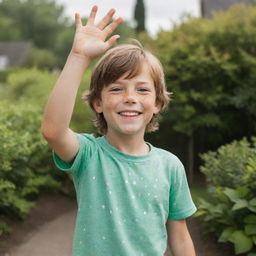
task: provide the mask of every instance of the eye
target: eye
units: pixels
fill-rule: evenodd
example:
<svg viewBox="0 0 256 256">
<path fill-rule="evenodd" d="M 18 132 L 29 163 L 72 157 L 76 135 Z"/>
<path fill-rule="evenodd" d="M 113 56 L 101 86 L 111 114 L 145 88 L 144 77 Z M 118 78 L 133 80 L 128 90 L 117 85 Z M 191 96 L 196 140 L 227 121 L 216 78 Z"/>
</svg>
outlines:
<svg viewBox="0 0 256 256">
<path fill-rule="evenodd" d="M 117 87 L 113 87 L 112 89 L 111 87 L 109 91 L 114 92 L 118 92 L 122 90 L 122 88 Z"/>
<path fill-rule="evenodd" d="M 150 92 L 150 89 L 146 88 L 138 88 L 138 91 L 144 93 Z"/>
</svg>

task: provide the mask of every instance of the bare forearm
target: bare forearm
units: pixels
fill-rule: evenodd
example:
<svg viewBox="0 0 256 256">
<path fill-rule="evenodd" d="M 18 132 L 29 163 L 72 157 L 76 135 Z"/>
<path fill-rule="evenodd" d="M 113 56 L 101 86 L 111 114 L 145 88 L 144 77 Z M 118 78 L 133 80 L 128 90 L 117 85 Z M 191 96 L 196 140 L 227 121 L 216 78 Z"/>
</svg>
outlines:
<svg viewBox="0 0 256 256">
<path fill-rule="evenodd" d="M 181 241 L 177 239 L 176 241 L 169 241 L 169 246 L 172 253 L 172 256 L 196 256 L 196 255 L 193 243 L 189 234 L 188 236 L 185 240 L 181 240 Z"/>
<path fill-rule="evenodd" d="M 42 125 L 42 132 L 47 135 L 48 134 L 58 134 L 67 130 L 69 126 L 72 115 L 76 97 L 78 89 L 84 73 L 89 63 L 89 59 L 83 56 L 71 53 L 68 57 L 67 61 L 52 91 L 45 109 L 44 119 Z"/>
</svg>

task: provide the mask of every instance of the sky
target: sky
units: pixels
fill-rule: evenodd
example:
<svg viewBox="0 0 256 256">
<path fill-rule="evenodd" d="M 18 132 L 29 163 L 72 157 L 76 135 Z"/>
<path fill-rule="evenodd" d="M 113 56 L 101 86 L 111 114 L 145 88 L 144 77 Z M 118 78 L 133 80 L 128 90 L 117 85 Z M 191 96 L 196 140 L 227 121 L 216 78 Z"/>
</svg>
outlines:
<svg viewBox="0 0 256 256">
<path fill-rule="evenodd" d="M 149 33 L 154 37 L 160 29 L 170 30 L 173 23 L 179 23 L 181 17 L 184 13 L 192 15 L 194 17 L 200 17 L 200 9 L 199 4 L 200 0 L 144 0 L 146 11 L 146 27 Z M 98 14 L 98 18 L 95 22 L 99 21 L 99 18 L 104 16 L 107 11 L 111 8 L 116 8 L 116 13 L 114 17 L 123 17 L 126 21 L 133 22 L 133 16 L 136 0 L 69 0 L 56 0 L 57 3 L 65 6 L 65 11 L 66 15 L 71 16 L 76 12 L 80 13 L 83 16 L 88 16 L 90 10 L 93 5 L 98 5 L 99 9 Z"/>
</svg>

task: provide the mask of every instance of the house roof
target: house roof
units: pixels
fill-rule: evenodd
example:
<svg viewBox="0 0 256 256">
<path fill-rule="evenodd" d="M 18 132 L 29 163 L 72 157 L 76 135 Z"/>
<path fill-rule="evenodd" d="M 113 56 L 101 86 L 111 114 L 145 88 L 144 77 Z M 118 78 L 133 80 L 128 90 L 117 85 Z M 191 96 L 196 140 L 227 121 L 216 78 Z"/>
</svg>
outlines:
<svg viewBox="0 0 256 256">
<path fill-rule="evenodd" d="M 2 69 L 16 66 L 20 65 L 24 61 L 27 56 L 29 48 L 31 47 L 32 43 L 28 41 L 4 41 L 0 42 L 0 58 L 3 66 Z"/>
<path fill-rule="evenodd" d="M 203 17 L 209 18 L 212 17 L 212 13 L 218 11 L 224 11 L 228 9 L 232 4 L 239 3 L 252 4 L 253 0 L 201 0 L 201 4 L 202 16 Z"/>
</svg>

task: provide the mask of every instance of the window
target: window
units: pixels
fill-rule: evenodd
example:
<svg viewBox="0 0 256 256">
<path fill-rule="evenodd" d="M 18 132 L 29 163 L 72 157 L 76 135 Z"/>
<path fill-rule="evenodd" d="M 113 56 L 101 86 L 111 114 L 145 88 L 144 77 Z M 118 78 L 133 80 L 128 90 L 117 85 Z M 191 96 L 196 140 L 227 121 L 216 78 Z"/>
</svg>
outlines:
<svg viewBox="0 0 256 256">
<path fill-rule="evenodd" d="M 7 68 L 9 60 L 8 57 L 4 55 L 0 55 L 0 70 L 3 70 Z"/>
</svg>

